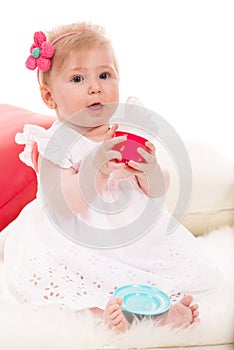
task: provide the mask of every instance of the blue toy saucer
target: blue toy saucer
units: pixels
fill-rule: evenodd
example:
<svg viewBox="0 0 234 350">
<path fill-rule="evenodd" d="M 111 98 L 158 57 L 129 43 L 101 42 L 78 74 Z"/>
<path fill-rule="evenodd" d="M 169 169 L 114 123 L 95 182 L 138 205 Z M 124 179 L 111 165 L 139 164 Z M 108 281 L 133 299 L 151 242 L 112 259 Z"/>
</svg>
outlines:
<svg viewBox="0 0 234 350">
<path fill-rule="evenodd" d="M 114 297 L 122 297 L 122 307 L 121 305 L 122 310 L 133 313 L 137 315 L 152 316 L 161 314 L 167 311 L 171 307 L 171 302 L 170 298 L 167 294 L 160 290 L 156 288 L 150 286 L 137 284 L 132 284 L 134 285 L 129 285 L 123 286 L 117 289 L 114 293 Z"/>
</svg>

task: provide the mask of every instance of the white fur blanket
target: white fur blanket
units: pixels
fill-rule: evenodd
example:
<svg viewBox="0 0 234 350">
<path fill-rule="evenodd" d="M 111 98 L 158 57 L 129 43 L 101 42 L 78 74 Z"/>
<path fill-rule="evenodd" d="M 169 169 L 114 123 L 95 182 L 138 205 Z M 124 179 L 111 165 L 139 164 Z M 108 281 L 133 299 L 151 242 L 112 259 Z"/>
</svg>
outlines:
<svg viewBox="0 0 234 350">
<path fill-rule="evenodd" d="M 156 329 L 150 321 L 142 322 L 133 326 L 130 330 L 123 334 L 117 334 L 109 330 L 98 320 L 93 319 L 89 313 L 81 315 L 73 313 L 68 309 L 60 310 L 59 306 L 52 305 L 45 307 L 13 304 L 12 302 L 7 302 L 0 298 L 0 350 L 62 350 L 95 349 L 127 349 L 131 348 L 138 349 L 181 346 L 191 346 L 234 343 L 234 257 L 233 253 L 234 243 L 234 227 L 224 227 L 197 238 L 205 252 L 213 258 L 225 274 L 226 280 L 224 289 L 219 287 L 219 281 L 217 281 L 217 291 L 213 294 L 198 300 L 200 305 L 200 321 L 199 325 L 183 330 L 172 330 L 167 326 Z"/>
</svg>

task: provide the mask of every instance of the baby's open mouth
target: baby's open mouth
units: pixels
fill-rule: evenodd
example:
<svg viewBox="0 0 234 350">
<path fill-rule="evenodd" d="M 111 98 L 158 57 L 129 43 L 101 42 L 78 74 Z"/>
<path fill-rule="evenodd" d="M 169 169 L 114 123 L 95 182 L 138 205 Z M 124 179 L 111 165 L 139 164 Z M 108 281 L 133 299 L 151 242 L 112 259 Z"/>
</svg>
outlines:
<svg viewBox="0 0 234 350">
<path fill-rule="evenodd" d="M 100 103 L 93 103 L 92 105 L 88 106 L 88 109 L 92 111 L 98 112 L 99 111 L 103 108 L 103 105 Z"/>
</svg>

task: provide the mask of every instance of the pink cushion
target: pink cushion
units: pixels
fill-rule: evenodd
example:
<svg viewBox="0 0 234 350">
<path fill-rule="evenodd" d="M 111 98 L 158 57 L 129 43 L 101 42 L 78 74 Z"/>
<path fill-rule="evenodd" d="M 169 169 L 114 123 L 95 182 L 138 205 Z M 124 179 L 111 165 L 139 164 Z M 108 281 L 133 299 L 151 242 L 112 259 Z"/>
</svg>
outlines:
<svg viewBox="0 0 234 350">
<path fill-rule="evenodd" d="M 0 104 L 0 230 L 7 226 L 10 222 L 16 218 L 24 206 L 35 198 L 37 187 L 37 181 L 35 171 L 20 161 L 19 154 L 25 146 L 16 144 L 15 139 L 16 132 L 22 132 L 24 124 L 33 124 L 42 126 L 48 128 L 54 120 L 54 117 L 36 113 L 17 107 L 6 104 Z"/>
</svg>

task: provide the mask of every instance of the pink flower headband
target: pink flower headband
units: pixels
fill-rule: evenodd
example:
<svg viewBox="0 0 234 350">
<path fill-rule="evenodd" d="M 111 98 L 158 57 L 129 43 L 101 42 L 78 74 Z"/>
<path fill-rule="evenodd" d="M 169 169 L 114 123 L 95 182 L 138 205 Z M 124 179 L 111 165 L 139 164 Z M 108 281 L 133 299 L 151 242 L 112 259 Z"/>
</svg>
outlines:
<svg viewBox="0 0 234 350">
<path fill-rule="evenodd" d="M 51 65 L 51 60 L 54 54 L 54 47 L 53 45 L 59 40 L 65 37 L 72 35 L 81 33 L 85 31 L 86 30 L 81 30 L 79 31 L 69 32 L 62 35 L 55 39 L 51 42 L 47 41 L 46 35 L 41 31 L 37 32 L 34 33 L 34 42 L 31 47 L 30 50 L 31 54 L 27 59 L 25 63 L 26 67 L 31 70 L 38 68 L 39 71 L 44 72 L 45 72 L 49 70 Z"/>
</svg>

